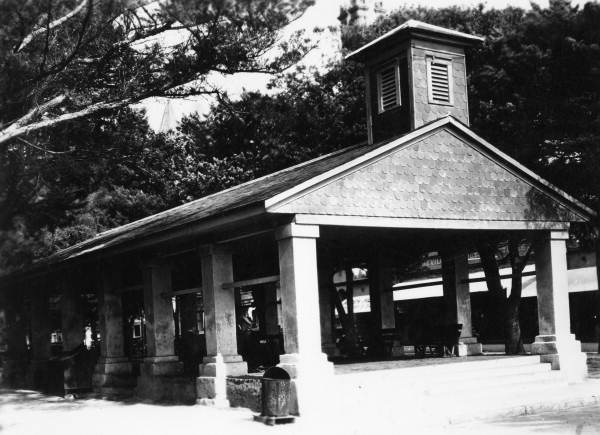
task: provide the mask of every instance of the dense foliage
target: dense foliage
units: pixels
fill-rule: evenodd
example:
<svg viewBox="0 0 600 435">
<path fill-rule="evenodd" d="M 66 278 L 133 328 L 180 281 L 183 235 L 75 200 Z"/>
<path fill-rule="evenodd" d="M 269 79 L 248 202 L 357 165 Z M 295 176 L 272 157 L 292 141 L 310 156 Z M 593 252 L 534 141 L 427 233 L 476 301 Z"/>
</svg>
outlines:
<svg viewBox="0 0 600 435">
<path fill-rule="evenodd" d="M 167 134 L 151 133 L 141 115 L 124 108 L 44 128 L 0 148 L 0 268 L 14 267 L 109 228 L 313 157 L 366 140 L 362 66 L 342 61 L 332 64 L 328 73 L 296 72 L 278 78 L 283 92 L 270 96 L 247 92 L 239 101 L 219 100 L 207 118 L 189 116 L 176 130 Z M 485 36 L 485 44 L 468 52 L 471 126 L 486 139 L 600 211 L 600 176 L 598 172 L 600 133 L 600 5 L 591 2 L 578 9 L 565 0 L 555 0 L 547 8 L 487 10 L 483 8 L 401 8 L 368 27 L 342 25 L 343 48 L 347 52 L 410 18 Z M 9 54 L 4 63 L 17 65 L 0 72 L 0 108 L 11 106 L 10 113 L 1 110 L 3 122 L 27 112 L 37 94 L 30 89 L 20 97 L 7 94 L 40 67 L 40 59 L 28 65 L 19 54 Z M 199 53 L 192 58 L 172 58 L 161 78 L 183 71 L 197 71 Z M 231 69 L 242 68 L 239 57 L 219 54 L 228 47 L 209 38 L 201 48 L 215 51 L 213 59 L 233 59 Z M 66 72 L 54 81 L 44 81 L 56 94 L 65 89 L 73 96 Z M 43 49 L 43 37 L 27 49 Z M 52 155 L 29 145 L 65 153 Z M 87 76 L 77 76 L 82 90 Z M 116 91 L 108 89 L 97 94 L 108 95 Z M 3 48 L 9 32 L 3 30 Z M 5 19 L 2 28 L 11 28 Z M 135 79 L 148 80 L 143 74 Z M 98 83 L 91 80 L 91 90 Z"/>
<path fill-rule="evenodd" d="M 311 0 L 280 1 L 274 0 L 206 0 L 201 2 L 184 0 L 168 0 L 157 2 L 138 0 L 97 1 L 91 0 L 50 0 L 42 2 L 24 2 L 16 0 L 2 0 L 0 6 L 0 146 L 6 147 L 13 139 L 71 120 L 127 106 L 149 97 L 212 94 L 217 91 L 205 80 L 210 72 L 262 71 L 275 72 L 287 67 L 301 56 L 307 48 L 300 33 L 280 41 L 279 30 L 311 4 Z"/>
<path fill-rule="evenodd" d="M 25 264 L 36 258 L 91 236 L 104 229 L 116 226 L 190 199 L 190 195 L 176 187 L 187 179 L 191 166 L 216 171 L 218 166 L 173 141 L 149 131 L 143 116 L 128 109 L 131 104 L 153 96 L 176 97 L 220 92 L 205 80 L 211 72 L 232 73 L 239 71 L 279 72 L 299 59 L 309 48 L 300 31 L 281 39 L 280 30 L 311 4 L 313 0 L 214 0 L 198 2 L 179 0 L 157 2 L 135 1 L 52 0 L 41 2 L 0 1 L 0 270 Z M 195 182 L 202 184 L 201 176 Z"/>
</svg>

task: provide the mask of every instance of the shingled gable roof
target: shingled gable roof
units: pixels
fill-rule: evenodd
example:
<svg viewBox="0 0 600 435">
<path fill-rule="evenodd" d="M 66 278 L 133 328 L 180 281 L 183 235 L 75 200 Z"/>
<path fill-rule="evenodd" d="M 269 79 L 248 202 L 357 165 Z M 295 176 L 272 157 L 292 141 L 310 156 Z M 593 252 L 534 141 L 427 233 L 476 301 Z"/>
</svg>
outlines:
<svg viewBox="0 0 600 435">
<path fill-rule="evenodd" d="M 232 215 L 255 206 L 259 214 L 269 212 L 269 208 L 281 203 L 295 195 L 329 179 L 333 178 L 353 167 L 360 166 L 382 154 L 409 144 L 422 137 L 444 128 L 449 128 L 481 146 L 498 161 L 509 167 L 524 179 L 562 204 L 584 220 L 588 220 L 595 213 L 583 204 L 546 181 L 478 136 L 467 127 L 453 118 L 448 116 L 423 126 L 407 134 L 393 140 L 372 145 L 363 144 L 344 149 L 216 193 L 185 204 L 99 234 L 95 237 L 58 252 L 40 262 L 44 264 L 55 263 L 125 245 L 139 239 L 158 235 L 190 225 L 226 215 Z"/>
<path fill-rule="evenodd" d="M 318 187 L 327 183 L 345 173 L 366 165 L 387 153 L 399 150 L 414 143 L 419 139 L 444 128 L 448 128 L 458 133 L 485 151 L 498 164 L 510 169 L 516 176 L 550 197 L 579 217 L 581 221 L 587 221 L 595 215 L 594 211 L 576 199 L 539 176 L 514 159 L 504 153 L 476 134 L 465 125 L 451 116 L 446 116 L 386 144 L 380 145 L 373 150 L 364 154 L 348 163 L 338 166 L 329 171 L 302 183 L 265 201 L 267 211 L 275 212 L 285 203 Z"/>
</svg>

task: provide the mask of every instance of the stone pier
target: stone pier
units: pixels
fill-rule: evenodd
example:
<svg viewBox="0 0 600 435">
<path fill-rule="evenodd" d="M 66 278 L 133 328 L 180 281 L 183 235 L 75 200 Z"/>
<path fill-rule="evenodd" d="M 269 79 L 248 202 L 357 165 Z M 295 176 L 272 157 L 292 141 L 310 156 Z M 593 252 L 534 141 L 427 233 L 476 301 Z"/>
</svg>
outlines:
<svg viewBox="0 0 600 435">
<path fill-rule="evenodd" d="M 50 337 L 51 331 L 49 307 L 49 292 L 47 288 L 41 285 L 37 285 L 30 288 L 31 306 L 31 355 L 32 357 L 27 376 L 27 383 L 29 388 L 41 390 L 46 390 L 49 385 L 48 380 L 48 361 L 51 355 L 51 342 Z"/>
<path fill-rule="evenodd" d="M 201 247 L 202 286 L 205 318 L 205 334 L 207 354 L 200 368 L 200 375 L 197 381 L 197 396 L 201 404 L 214 405 L 227 405 L 227 398 L 219 394 L 227 376 L 237 376 L 247 374 L 248 370 L 247 364 L 238 353 L 237 348 L 235 298 L 235 288 L 224 288 L 224 284 L 229 284 L 233 282 L 233 275 L 232 252 L 226 247 L 219 244 Z"/>
<path fill-rule="evenodd" d="M 25 380 L 27 368 L 27 357 L 26 336 L 27 326 L 25 320 L 25 305 L 24 296 L 22 292 L 16 291 L 12 293 L 6 292 L 2 294 L 3 298 L 0 301 L 3 307 L 4 311 L 6 326 L 6 353 L 3 360 L 1 381 L 3 385 L 14 388 L 21 388 L 25 386 Z"/>
<path fill-rule="evenodd" d="M 71 351 L 83 343 L 84 335 L 84 307 L 82 299 L 80 284 L 81 281 L 76 277 L 72 279 L 65 279 L 63 282 L 63 287 L 61 295 L 61 303 L 60 307 L 61 315 L 61 326 L 63 342 L 63 352 L 67 352 Z"/>
<path fill-rule="evenodd" d="M 462 324 L 462 329 L 459 341 L 458 351 L 459 355 L 475 355 L 482 354 L 482 344 L 477 342 L 477 338 L 473 336 L 472 328 L 471 307 L 469 284 L 468 255 L 465 250 L 449 250 L 442 253 L 442 270 L 444 299 L 446 312 L 446 324 Z"/>
<path fill-rule="evenodd" d="M 132 366 L 124 351 L 122 298 L 118 289 L 122 284 L 121 279 L 121 271 L 116 268 L 105 266 L 99 274 L 98 305 L 100 337 L 100 356 L 96 365 L 92 380 L 94 390 L 102 395 L 127 395 L 135 385 L 135 379 L 132 374 Z"/>
<path fill-rule="evenodd" d="M 578 382 L 585 378 L 587 374 L 586 354 L 581 351 L 581 345 L 570 332 L 570 322 L 567 271 L 566 244 L 568 237 L 568 231 L 551 231 L 539 236 L 534 246 L 536 273 L 539 334 L 532 345 L 532 353 L 539 354 L 542 362 L 550 362 L 553 369 L 564 371 L 570 382 Z"/>
<path fill-rule="evenodd" d="M 328 387 L 333 377 L 333 366 L 327 359 L 327 355 L 322 353 L 320 324 L 319 289 L 316 242 L 319 235 L 319 226 L 290 224 L 277 229 L 275 237 L 278 241 L 283 330 L 285 354 L 281 355 L 279 367 L 283 368 L 292 376 L 296 399 L 296 412 L 302 415 L 309 415 L 322 409 L 327 403 Z"/>
</svg>

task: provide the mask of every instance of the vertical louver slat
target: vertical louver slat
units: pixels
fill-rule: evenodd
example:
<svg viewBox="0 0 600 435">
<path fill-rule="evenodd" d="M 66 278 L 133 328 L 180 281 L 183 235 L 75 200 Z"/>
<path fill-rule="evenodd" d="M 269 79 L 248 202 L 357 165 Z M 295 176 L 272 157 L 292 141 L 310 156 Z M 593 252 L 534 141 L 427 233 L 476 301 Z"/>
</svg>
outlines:
<svg viewBox="0 0 600 435">
<path fill-rule="evenodd" d="M 444 103 L 451 103 L 449 76 L 449 68 L 448 64 L 442 63 L 437 63 L 433 61 L 430 64 L 430 75 L 431 97 L 433 102 Z"/>
<path fill-rule="evenodd" d="M 382 112 L 391 109 L 400 105 L 399 80 L 398 65 L 395 61 L 393 64 L 383 67 L 377 74 L 378 83 L 379 111 Z"/>
</svg>

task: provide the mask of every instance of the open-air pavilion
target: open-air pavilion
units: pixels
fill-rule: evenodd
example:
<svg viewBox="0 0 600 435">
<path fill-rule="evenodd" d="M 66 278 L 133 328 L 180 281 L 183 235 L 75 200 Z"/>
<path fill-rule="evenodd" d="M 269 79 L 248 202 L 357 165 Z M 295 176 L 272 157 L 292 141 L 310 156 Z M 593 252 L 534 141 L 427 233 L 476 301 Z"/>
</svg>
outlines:
<svg viewBox="0 0 600 435">
<path fill-rule="evenodd" d="M 2 278 L 0 295 L 8 313 L 10 338 L 4 378 L 38 387 L 48 378 L 47 363 L 52 355 L 52 301 L 58 304 L 63 349 L 70 350 L 81 343 L 84 327 L 97 315 L 100 354 L 93 373 L 93 389 L 108 394 L 133 387 L 140 398 L 161 399 L 170 394 L 217 403 L 222 397 L 221 381 L 246 375 L 249 369 L 238 348 L 239 288 L 260 288 L 266 333 L 283 337 L 276 360 L 293 377 L 299 413 L 315 401 L 311 400 L 333 377 L 333 365 L 327 358 L 335 353 L 332 288 L 334 272 L 360 262 L 368 266 L 372 322 L 377 337 L 395 329 L 393 297 L 394 271 L 409 253 L 436 251 L 441 254 L 445 308 L 444 323 L 463 325 L 459 341 L 470 355 L 482 352 L 472 331 L 467 256 L 472 239 L 495 232 L 526 234 L 535 244 L 539 332 L 531 351 L 575 381 L 585 376 L 585 357 L 570 330 L 567 285 L 566 243 L 571 223 L 589 221 L 592 211 L 495 148 L 468 128 L 464 47 L 477 42 L 479 38 L 411 21 L 351 56 L 366 63 L 372 92 L 382 92 L 380 64 L 389 58 L 400 59 L 396 64 L 398 116 L 406 116 L 397 131 L 379 134 L 377 112 L 370 102 L 380 97 L 369 95 L 369 141 L 229 189 L 106 232 L 40 261 L 27 271 Z M 183 340 L 185 330 L 197 332 L 200 323 L 206 347 L 194 384 L 179 380 L 186 369 L 175 351 L 176 336 Z M 426 93 L 437 61 L 442 58 L 452 98 L 444 105 Z M 91 299 L 98 311 L 83 308 Z M 127 337 L 143 336 L 142 346 Z M 25 364 L 28 341 L 31 349 L 30 361 Z M 394 111 L 385 109 L 378 114 L 388 116 Z"/>
</svg>

